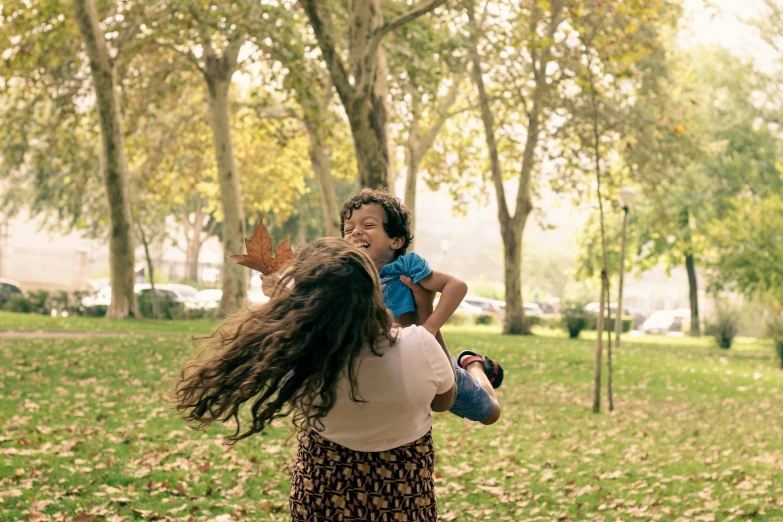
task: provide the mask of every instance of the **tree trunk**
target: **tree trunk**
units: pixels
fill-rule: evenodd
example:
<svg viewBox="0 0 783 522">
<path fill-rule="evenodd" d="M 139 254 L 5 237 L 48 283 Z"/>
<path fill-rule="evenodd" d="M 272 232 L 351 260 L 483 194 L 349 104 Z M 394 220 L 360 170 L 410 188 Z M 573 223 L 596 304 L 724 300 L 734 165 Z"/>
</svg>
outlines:
<svg viewBox="0 0 783 522">
<path fill-rule="evenodd" d="M 430 129 L 423 134 L 420 127 L 421 113 L 421 101 L 415 89 L 410 93 L 412 97 L 411 112 L 411 121 L 407 141 L 405 161 L 407 171 L 404 198 L 405 203 L 410 212 L 411 222 L 411 231 L 414 236 L 414 241 L 411 242 L 410 250 L 414 249 L 416 221 L 416 203 L 419 167 L 424 155 L 433 145 L 439 133 L 446 121 L 450 116 L 449 111 L 456 101 L 463 77 L 461 72 L 452 77 L 452 84 L 446 97 L 440 107 L 438 117 Z"/>
<path fill-rule="evenodd" d="M 130 314 L 138 315 L 138 309 L 134 288 L 134 271 L 135 257 L 128 183 L 127 163 L 119 105 L 116 93 L 116 80 L 115 71 L 97 15 L 93 0 L 73 0 L 74 13 L 88 53 L 100 124 L 102 141 L 101 169 L 108 198 L 110 231 L 109 240 L 110 281 L 112 293 L 111 303 L 107 312 L 107 318 L 127 318 Z"/>
<path fill-rule="evenodd" d="M 624 278 L 626 250 L 628 217 L 629 207 L 625 206 L 623 209 L 623 220 L 621 246 L 621 251 L 619 271 L 619 280 L 618 291 L 617 310 L 615 316 L 615 331 L 616 347 L 620 348 L 621 344 L 623 309 Z"/>
<path fill-rule="evenodd" d="M 687 274 L 688 274 L 691 316 L 690 335 L 696 337 L 701 336 L 698 301 L 698 284 L 696 272 L 694 255 L 690 253 L 685 256 Z"/>
<path fill-rule="evenodd" d="M 411 232 L 414 238 L 409 249 L 413 251 L 414 247 L 416 224 L 416 203 L 418 175 L 418 170 L 421 158 L 419 147 L 420 135 L 419 121 L 421 116 L 419 99 L 416 92 L 411 93 L 412 98 L 411 115 L 411 122 L 405 151 L 406 175 L 406 180 L 404 196 L 404 202 L 410 213 L 411 223 Z"/>
<path fill-rule="evenodd" d="M 505 309 L 503 333 L 515 335 L 529 335 L 531 331 L 524 309 L 521 288 L 521 272 L 522 234 L 507 227 L 502 233 L 504 250 L 504 264 L 505 298 L 506 305 Z"/>
<path fill-rule="evenodd" d="M 411 225 L 411 231 L 413 238 L 410 245 L 409 250 L 413 251 L 415 247 L 416 215 L 416 204 L 419 161 L 417 161 L 417 153 L 409 142 L 406 153 L 406 180 L 404 198 L 404 202 L 410 213 Z"/>
<path fill-rule="evenodd" d="M 149 245 L 143 227 L 139 223 L 138 228 L 145 253 L 145 256 L 147 264 L 148 278 L 150 285 L 150 294 L 153 318 L 157 319 L 161 319 L 159 303 L 157 298 L 154 280 L 154 269 L 152 260 L 149 249 Z"/>
<path fill-rule="evenodd" d="M 203 209 L 202 198 L 197 196 L 197 208 L 194 214 L 194 220 L 191 224 L 188 214 L 185 215 L 186 231 L 186 278 L 190 281 L 195 282 L 199 282 L 199 260 L 200 250 L 203 243 L 202 236 L 202 232 L 206 215 Z"/>
<path fill-rule="evenodd" d="M 690 221 L 690 214 L 687 208 L 683 212 L 682 217 L 684 229 L 684 234 L 686 247 L 685 262 L 689 286 L 689 297 L 691 314 L 690 329 L 690 335 L 698 338 L 701 334 L 699 313 L 698 300 L 698 283 L 695 264 L 695 257 L 693 253 L 691 244 Z"/>
<path fill-rule="evenodd" d="M 309 153 L 312 167 L 319 190 L 325 228 L 325 236 L 340 237 L 339 225 L 340 221 L 331 169 L 330 159 L 326 148 L 320 135 L 317 122 L 313 121 L 306 113 L 304 121 L 309 139 Z"/>
<path fill-rule="evenodd" d="M 385 106 L 381 103 L 374 104 L 369 99 L 360 104 L 354 104 L 347 113 L 353 136 L 360 184 L 361 186 L 376 189 L 382 189 L 389 188 L 389 165 L 387 133 L 385 128 L 386 124 Z"/>
<path fill-rule="evenodd" d="M 304 245 L 307 241 L 307 230 L 306 215 L 300 212 L 297 216 L 297 234 L 293 244 L 298 245 Z"/>
<path fill-rule="evenodd" d="M 599 413 L 601 408 L 601 380 L 602 366 L 603 340 L 604 320 L 607 290 L 608 286 L 608 276 L 606 270 L 602 270 L 601 275 L 601 287 L 599 311 L 597 318 L 597 333 L 594 372 L 594 382 L 593 413 Z"/>
<path fill-rule="evenodd" d="M 230 123 L 229 98 L 229 90 L 231 82 L 231 74 L 221 70 L 222 75 L 212 74 L 207 77 L 209 92 L 209 103 L 213 141 L 215 151 L 223 215 L 222 241 L 225 256 L 239 254 L 244 251 L 244 240 L 246 234 L 238 175 L 235 164 Z M 225 257 L 222 273 L 222 290 L 221 313 L 228 314 L 236 310 L 243 304 L 247 294 L 247 277 L 244 268 Z"/>
<path fill-rule="evenodd" d="M 611 297 L 610 282 L 607 276 L 606 287 L 606 295 L 605 299 L 607 304 L 606 311 L 607 351 L 607 382 L 608 404 L 608 408 L 610 412 L 614 410 L 613 389 L 613 368 L 612 345 L 612 329 L 610 328 L 611 308 Z"/>
</svg>

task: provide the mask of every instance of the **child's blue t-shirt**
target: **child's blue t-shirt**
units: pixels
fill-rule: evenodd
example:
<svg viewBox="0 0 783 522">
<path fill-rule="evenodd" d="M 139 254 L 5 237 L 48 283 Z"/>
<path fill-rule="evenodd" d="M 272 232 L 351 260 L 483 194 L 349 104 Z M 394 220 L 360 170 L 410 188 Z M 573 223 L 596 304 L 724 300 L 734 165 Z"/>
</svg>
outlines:
<svg viewBox="0 0 783 522">
<path fill-rule="evenodd" d="M 405 313 L 415 311 L 415 308 L 412 291 L 398 279 L 403 275 L 411 278 L 415 285 L 433 272 L 426 261 L 414 252 L 409 252 L 399 257 L 392 262 L 382 267 L 380 271 L 381 286 L 385 305 L 392 313 L 396 317 Z"/>
</svg>

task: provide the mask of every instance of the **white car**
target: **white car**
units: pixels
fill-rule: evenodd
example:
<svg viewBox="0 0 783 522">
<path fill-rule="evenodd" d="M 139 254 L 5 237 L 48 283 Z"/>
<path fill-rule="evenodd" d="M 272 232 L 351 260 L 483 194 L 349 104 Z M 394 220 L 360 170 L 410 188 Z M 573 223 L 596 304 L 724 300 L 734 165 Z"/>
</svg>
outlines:
<svg viewBox="0 0 783 522">
<path fill-rule="evenodd" d="M 690 309 L 677 309 L 675 310 L 661 310 L 653 312 L 648 319 L 645 320 L 642 326 L 642 331 L 646 334 L 662 334 L 666 335 L 670 332 L 678 332 L 682 331 L 682 323 L 690 320 Z"/>
<path fill-rule="evenodd" d="M 222 299 L 223 290 L 218 289 L 208 289 L 197 292 L 195 296 L 186 301 L 185 305 L 187 309 L 210 310 L 216 309 L 219 306 Z"/>
<path fill-rule="evenodd" d="M 470 316 L 481 315 L 479 314 L 487 313 L 481 308 L 477 306 L 462 301 L 454 313 L 461 313 Z"/>
<path fill-rule="evenodd" d="M 93 295 L 84 297 L 81 302 L 82 306 L 89 308 L 99 306 L 104 306 L 108 307 L 111 303 L 111 286 L 105 286 Z"/>
<path fill-rule="evenodd" d="M 464 298 L 462 302 L 480 308 L 486 313 L 502 313 L 505 307 L 505 302 L 483 297 L 469 295 Z"/>
</svg>

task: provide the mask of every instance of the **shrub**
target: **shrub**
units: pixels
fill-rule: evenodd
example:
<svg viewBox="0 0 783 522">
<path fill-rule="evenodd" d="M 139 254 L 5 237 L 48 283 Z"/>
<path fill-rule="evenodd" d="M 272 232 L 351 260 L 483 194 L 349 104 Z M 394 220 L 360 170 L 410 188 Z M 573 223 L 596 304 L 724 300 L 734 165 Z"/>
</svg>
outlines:
<svg viewBox="0 0 783 522">
<path fill-rule="evenodd" d="M 542 318 L 540 315 L 532 314 L 526 314 L 526 317 L 528 321 L 528 323 L 530 327 L 534 326 L 538 326 L 542 325 Z"/>
<path fill-rule="evenodd" d="M 30 313 L 34 310 L 32 305 L 26 296 L 17 294 L 14 294 L 3 306 L 3 310 L 8 312 L 25 313 Z"/>
<path fill-rule="evenodd" d="M 775 350 L 779 360 L 782 370 L 783 368 L 783 317 L 779 314 L 775 313 L 771 317 L 767 325 L 767 332 L 773 341 Z"/>
<path fill-rule="evenodd" d="M 582 330 L 587 326 L 588 318 L 588 314 L 582 306 L 569 306 L 561 310 L 561 325 L 569 333 L 569 338 L 574 339 L 578 338 Z"/>
<path fill-rule="evenodd" d="M 496 316 L 493 314 L 480 314 L 475 316 L 475 324 L 480 325 L 491 325 L 496 323 Z"/>
<path fill-rule="evenodd" d="M 108 306 L 104 305 L 93 305 L 95 306 L 85 307 L 80 306 L 78 315 L 82 315 L 86 317 L 103 317 L 107 314 Z"/>
<path fill-rule="evenodd" d="M 184 318 L 181 309 L 183 306 L 172 299 L 171 297 L 163 295 L 158 295 L 157 297 L 160 314 L 160 319 L 171 320 L 175 318 Z M 151 292 L 143 292 L 138 298 L 138 304 L 139 310 L 142 316 L 148 318 L 154 318 L 152 304 Z"/>
<path fill-rule="evenodd" d="M 550 329 L 555 330 L 560 329 L 562 324 L 562 318 L 560 314 L 549 314 L 540 317 L 540 326 Z"/>
<path fill-rule="evenodd" d="M 456 312 L 446 321 L 447 324 L 456 325 L 465 325 L 470 323 L 470 319 L 468 315 L 462 313 Z"/>
<path fill-rule="evenodd" d="M 27 298 L 31 308 L 31 312 L 44 315 L 49 315 L 52 308 L 52 305 L 49 292 L 44 290 L 40 290 L 36 291 L 32 291 L 28 293 Z"/>
<path fill-rule="evenodd" d="M 715 327 L 715 332 L 714 337 L 719 347 L 723 349 L 729 349 L 739 330 L 739 315 L 737 310 L 725 305 L 720 305 L 716 308 Z"/>
</svg>

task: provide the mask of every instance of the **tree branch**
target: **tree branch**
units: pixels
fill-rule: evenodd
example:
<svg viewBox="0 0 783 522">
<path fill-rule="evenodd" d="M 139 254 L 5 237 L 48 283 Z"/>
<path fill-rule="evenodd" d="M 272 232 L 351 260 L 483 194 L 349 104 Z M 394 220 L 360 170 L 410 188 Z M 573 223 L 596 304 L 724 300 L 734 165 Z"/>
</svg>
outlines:
<svg viewBox="0 0 783 522">
<path fill-rule="evenodd" d="M 452 84 L 444 101 L 438 111 L 438 117 L 433 125 L 424 135 L 420 141 L 420 150 L 422 155 L 432 146 L 437 136 L 445 123 L 452 115 L 449 111 L 456 101 L 463 78 L 463 74 L 459 73 L 452 80 Z"/>
<path fill-rule="evenodd" d="M 204 75 L 206 75 L 206 72 L 199 62 L 198 59 L 193 52 L 192 49 L 188 49 L 187 51 L 180 49 L 173 45 L 166 42 L 156 41 L 156 45 L 165 48 L 169 49 L 175 52 L 183 57 L 196 67 L 196 69 Z"/>
<path fill-rule="evenodd" d="M 312 27 L 319 45 L 321 52 L 330 74 L 332 82 L 340 97 L 343 104 L 347 107 L 352 103 L 356 96 L 356 92 L 349 80 L 349 76 L 346 70 L 345 65 L 337 52 L 332 32 L 320 15 L 316 6 L 319 0 L 297 0 L 304 9 Z"/>
<path fill-rule="evenodd" d="M 229 67 L 233 70 L 236 70 L 237 66 L 238 56 L 245 39 L 245 35 L 240 35 L 238 38 L 230 40 L 225 50 L 223 55 L 227 65 Z"/>
<path fill-rule="evenodd" d="M 381 27 L 375 30 L 370 39 L 366 50 L 365 69 L 362 79 L 361 86 L 357 87 L 357 92 L 362 93 L 369 86 L 370 78 L 374 76 L 375 64 L 378 49 L 382 40 L 387 34 L 444 4 L 448 0 L 429 0 L 431 1 L 421 3 L 407 12 L 394 19 L 384 23 Z"/>
<path fill-rule="evenodd" d="M 446 2 L 448 0 L 430 0 L 429 2 L 423 3 L 394 19 L 385 23 L 378 31 L 380 34 L 379 38 L 381 38 L 390 32 L 433 10 Z"/>
<path fill-rule="evenodd" d="M 141 17 L 136 17 L 121 35 L 119 35 L 115 42 L 115 46 L 117 53 L 114 59 L 114 62 L 118 60 L 122 54 L 123 48 L 137 33 L 140 28 L 141 22 Z"/>
</svg>

